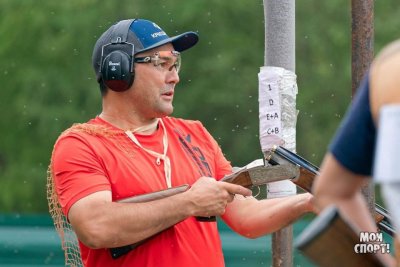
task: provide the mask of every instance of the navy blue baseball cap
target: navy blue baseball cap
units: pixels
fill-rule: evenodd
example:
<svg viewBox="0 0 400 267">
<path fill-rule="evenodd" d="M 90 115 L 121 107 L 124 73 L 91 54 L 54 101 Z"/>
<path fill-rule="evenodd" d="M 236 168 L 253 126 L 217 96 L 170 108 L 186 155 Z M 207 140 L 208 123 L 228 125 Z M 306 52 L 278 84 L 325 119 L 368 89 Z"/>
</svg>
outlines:
<svg viewBox="0 0 400 267">
<path fill-rule="evenodd" d="M 98 75 L 101 67 L 102 53 L 103 46 L 104 46 L 113 42 L 112 38 L 115 38 L 115 31 L 121 31 L 121 26 L 123 31 L 124 39 L 126 36 L 126 42 L 134 45 L 133 56 L 139 53 L 144 52 L 168 43 L 172 44 L 175 50 L 181 52 L 190 48 L 198 42 L 198 34 L 192 31 L 183 33 L 172 37 L 170 37 L 155 23 L 151 21 L 143 19 L 133 19 L 129 20 L 121 21 L 113 25 L 106 31 L 102 34 L 95 44 L 92 57 L 92 62 L 96 75 Z"/>
</svg>

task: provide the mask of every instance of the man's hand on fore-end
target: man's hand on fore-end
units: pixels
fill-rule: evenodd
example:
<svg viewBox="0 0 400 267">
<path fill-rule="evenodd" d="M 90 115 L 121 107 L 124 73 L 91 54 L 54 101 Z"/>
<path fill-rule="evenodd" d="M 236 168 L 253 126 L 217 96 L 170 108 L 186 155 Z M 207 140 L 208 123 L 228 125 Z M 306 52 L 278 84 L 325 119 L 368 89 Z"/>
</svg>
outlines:
<svg viewBox="0 0 400 267">
<path fill-rule="evenodd" d="M 232 184 L 224 182 L 217 181 L 213 178 L 207 177 L 200 177 L 185 194 L 190 201 L 191 206 L 190 208 L 193 216 L 200 216 L 204 217 L 213 216 L 218 216 L 223 214 L 228 203 L 232 202 L 235 194 L 239 194 L 245 196 L 251 196 L 252 192 L 248 189 L 239 185 Z"/>
</svg>

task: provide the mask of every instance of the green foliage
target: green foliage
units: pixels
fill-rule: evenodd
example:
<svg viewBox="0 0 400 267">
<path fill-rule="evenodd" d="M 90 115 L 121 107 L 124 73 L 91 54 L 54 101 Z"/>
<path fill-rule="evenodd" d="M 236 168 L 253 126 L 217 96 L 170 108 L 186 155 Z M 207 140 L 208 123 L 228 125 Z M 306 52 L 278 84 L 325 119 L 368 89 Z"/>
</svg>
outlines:
<svg viewBox="0 0 400 267">
<path fill-rule="evenodd" d="M 319 164 L 325 152 L 330 139 L 334 133 L 345 112 L 346 108 L 351 101 L 351 13 L 349 1 L 332 1 L 328 3 L 317 1 L 307 1 L 309 6 L 297 7 L 296 40 L 296 70 L 298 77 L 299 94 L 297 100 L 297 106 L 299 113 L 297 125 L 297 151 L 316 164 Z M 300 18 L 307 18 L 307 20 L 300 20 Z M 322 12 L 317 10 L 326 10 Z"/>
<path fill-rule="evenodd" d="M 183 55 L 183 68 L 175 99 L 175 116 L 201 120 L 221 145 L 227 157 L 236 167 L 245 164 L 261 156 L 258 135 L 258 72 L 264 61 L 264 23 L 263 2 L 259 0 L 248 1 L 162 0 L 147 1 L 141 0 L 100 1 L 92 0 L 53 1 L 47 0 L 0 0 L 1 10 L 0 75 L 2 83 L 0 94 L 1 119 L 0 126 L 2 134 L 0 144 L 0 210 L 4 212 L 45 212 L 47 208 L 45 189 L 46 171 L 53 145 L 59 134 L 73 123 L 86 121 L 101 111 L 101 99 L 91 64 L 92 48 L 99 35 L 115 21 L 126 18 L 141 17 L 156 21 L 171 35 L 188 30 L 198 31 L 201 40 L 198 45 Z M 346 0 L 331 1 L 305 0 L 296 2 L 296 72 L 298 76 L 299 93 L 297 103 L 299 114 L 297 125 L 297 151 L 316 164 L 320 163 L 330 139 L 338 126 L 351 99 L 351 50 L 350 4 Z M 400 10 L 395 0 L 375 2 L 375 18 L 376 46 L 379 50 L 385 43 L 398 37 L 396 33 Z"/>
</svg>

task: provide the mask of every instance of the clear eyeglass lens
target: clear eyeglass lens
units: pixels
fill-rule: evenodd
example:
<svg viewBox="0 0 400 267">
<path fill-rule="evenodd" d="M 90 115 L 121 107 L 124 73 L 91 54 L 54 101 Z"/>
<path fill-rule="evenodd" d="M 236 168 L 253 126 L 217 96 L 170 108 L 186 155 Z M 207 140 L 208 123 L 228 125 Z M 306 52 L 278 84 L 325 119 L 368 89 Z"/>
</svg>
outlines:
<svg viewBox="0 0 400 267">
<path fill-rule="evenodd" d="M 176 51 L 160 51 L 156 53 L 152 59 L 153 62 L 155 66 L 160 66 L 164 69 L 171 71 L 175 66 L 176 71 L 179 72 L 181 64 L 181 60 L 180 53 Z"/>
</svg>

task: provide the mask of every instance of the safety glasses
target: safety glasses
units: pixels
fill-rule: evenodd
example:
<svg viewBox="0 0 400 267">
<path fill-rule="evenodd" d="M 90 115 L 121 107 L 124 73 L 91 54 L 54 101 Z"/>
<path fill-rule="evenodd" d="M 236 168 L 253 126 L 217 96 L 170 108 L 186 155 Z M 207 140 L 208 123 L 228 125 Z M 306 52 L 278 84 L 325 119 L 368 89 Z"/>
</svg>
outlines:
<svg viewBox="0 0 400 267">
<path fill-rule="evenodd" d="M 139 57 L 134 58 L 134 62 L 137 63 L 153 63 L 154 66 L 158 66 L 166 70 L 171 71 L 174 67 L 178 73 L 179 72 L 181 65 L 181 57 L 179 52 L 175 51 L 157 51 L 153 56 Z"/>
</svg>

